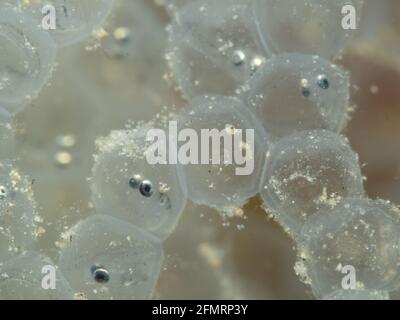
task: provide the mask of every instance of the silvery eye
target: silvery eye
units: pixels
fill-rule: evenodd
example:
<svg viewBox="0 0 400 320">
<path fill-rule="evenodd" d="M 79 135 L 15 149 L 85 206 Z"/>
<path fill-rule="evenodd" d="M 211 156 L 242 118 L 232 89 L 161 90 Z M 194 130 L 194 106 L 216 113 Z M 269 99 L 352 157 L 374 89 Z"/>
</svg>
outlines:
<svg viewBox="0 0 400 320">
<path fill-rule="evenodd" d="M 139 189 L 141 194 L 145 197 L 150 197 L 152 196 L 154 192 L 152 182 L 148 180 L 144 180 L 140 185 Z"/>
<path fill-rule="evenodd" d="M 3 199 L 7 198 L 8 192 L 7 193 L 7 188 L 4 186 L 0 186 L 0 200 L 5 200 Z"/>
<path fill-rule="evenodd" d="M 110 275 L 107 269 L 104 267 L 100 265 L 95 265 L 91 267 L 91 272 L 95 281 L 99 283 L 104 283 L 102 284 L 109 282 L 110 278 Z"/>
<path fill-rule="evenodd" d="M 329 79 L 324 75 L 319 75 L 317 78 L 317 82 L 318 86 L 322 89 L 329 89 L 330 85 Z"/>
<path fill-rule="evenodd" d="M 138 174 L 134 175 L 129 181 L 129 184 L 132 189 L 138 189 L 140 186 L 142 182 L 142 177 L 139 175 Z"/>
</svg>

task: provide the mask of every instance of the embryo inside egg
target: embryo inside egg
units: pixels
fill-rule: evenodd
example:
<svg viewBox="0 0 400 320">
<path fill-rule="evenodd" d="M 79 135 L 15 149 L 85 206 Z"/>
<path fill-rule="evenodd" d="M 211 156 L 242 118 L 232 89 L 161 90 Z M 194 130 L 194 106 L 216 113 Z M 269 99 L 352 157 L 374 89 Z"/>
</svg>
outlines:
<svg viewBox="0 0 400 320">
<path fill-rule="evenodd" d="M 399 277 L 399 176 L 397 143 L 399 114 L 398 101 L 399 1 L 325 0 L 126 0 L 3 0 L 0 5 L 0 299 L 88 299 L 92 300 L 156 299 L 271 299 L 382 300 L 398 298 Z"/>
</svg>

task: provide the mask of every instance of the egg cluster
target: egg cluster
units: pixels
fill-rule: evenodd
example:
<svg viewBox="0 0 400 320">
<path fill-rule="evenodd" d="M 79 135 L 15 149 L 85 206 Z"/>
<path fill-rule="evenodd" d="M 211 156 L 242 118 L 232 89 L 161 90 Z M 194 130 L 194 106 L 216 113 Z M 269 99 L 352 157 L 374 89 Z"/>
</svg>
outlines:
<svg viewBox="0 0 400 320">
<path fill-rule="evenodd" d="M 108 0 L 69 1 L 59 0 L 49 1 L 35 0 L 31 1 L 6 2 L 0 8 L 0 35 L 1 39 L 0 56 L 1 79 L 0 94 L 0 144 L 1 148 L 0 179 L 0 298 L 5 299 L 136 299 L 149 298 L 157 280 L 163 256 L 162 241 L 172 230 L 186 203 L 186 197 L 182 195 L 175 167 L 168 171 L 160 167 L 149 166 L 143 157 L 143 153 L 147 146 L 141 132 L 116 132 L 99 144 L 100 153 L 96 159 L 96 164 L 93 170 L 93 202 L 96 207 L 96 213 L 63 233 L 57 244 L 60 249 L 56 263 L 41 254 L 36 240 L 45 231 L 41 226 L 42 219 L 37 213 L 31 187 L 32 182 L 20 174 L 12 161 L 14 144 L 13 117 L 34 99 L 48 80 L 54 67 L 57 49 L 80 41 L 101 26 L 111 10 L 113 2 Z M 57 266 L 55 290 L 42 287 L 47 267 Z M 43 29 L 43 19 L 53 14 L 57 17 L 55 29 Z"/>
<path fill-rule="evenodd" d="M 13 117 L 22 110 L 37 96 L 48 80 L 55 65 L 57 48 L 78 42 L 90 34 L 96 28 L 101 25 L 111 11 L 112 1 L 82 0 L 69 1 L 53 0 L 12 1 L 4 0 L 0 5 L 0 240 L 0 299 L 73 299 L 75 292 L 60 271 L 56 273 L 56 289 L 47 291 L 42 285 L 47 266 L 56 265 L 47 257 L 38 253 L 39 249 L 37 243 L 38 237 L 43 233 L 42 220 L 38 213 L 32 190 L 33 180 L 29 180 L 26 176 L 19 172 L 14 159 L 14 132 Z M 58 16 L 56 29 L 48 30 L 43 27 L 43 19 L 53 10 Z M 93 271 L 91 276 L 99 280 L 99 272 Z"/>
<path fill-rule="evenodd" d="M 350 78 L 348 73 L 333 62 L 351 40 L 355 30 L 344 30 L 341 24 L 343 5 L 352 5 L 359 11 L 363 0 L 164 0 L 172 21 L 169 27 L 167 59 L 174 79 L 188 105 L 176 114 L 128 129 L 112 131 L 108 136 L 98 139 L 91 183 L 94 213 L 62 234 L 58 259 L 55 264 L 37 250 L 36 239 L 41 233 L 41 219 L 37 212 L 30 181 L 19 173 L 12 160 L 14 147 L 12 117 L 34 99 L 50 77 L 54 65 L 57 48 L 81 41 L 102 24 L 111 11 L 112 0 L 24 0 L 6 1 L 0 7 L 0 298 L 101 299 L 150 299 L 160 272 L 163 258 L 162 243 L 174 230 L 188 200 L 200 205 L 206 205 L 228 214 L 241 207 L 253 196 L 260 194 L 267 212 L 273 215 L 297 243 L 299 260 L 295 268 L 303 280 L 310 284 L 315 297 L 323 299 L 388 299 L 388 292 L 400 287 L 399 271 L 400 211 L 386 201 L 368 199 L 365 195 L 358 157 L 340 132 L 346 126 L 350 96 Z M 251 158 L 254 167 L 250 175 L 237 175 L 238 163 L 188 164 L 150 164 L 146 156 L 151 147 L 146 134 L 158 126 L 166 130 L 168 120 L 176 121 L 179 129 L 191 128 L 198 133 L 205 129 L 228 130 L 233 136 L 237 130 L 254 130 L 254 144 L 241 144 L 242 156 Z M 57 265 L 57 290 L 47 290 L 42 287 L 42 266 Z M 41 25 L 44 7 L 51 4 L 58 18 L 55 30 L 44 30 Z M 356 272 L 356 282 L 350 291 L 343 288 L 344 266 L 352 266 Z M 127 30 L 119 29 L 118 37 L 125 38 Z M 218 155 L 224 155 L 226 151 L 221 143 Z"/>
<path fill-rule="evenodd" d="M 349 74 L 334 62 L 352 38 L 354 30 L 345 30 L 341 24 L 344 5 L 350 5 L 360 14 L 362 1 L 326 1 L 320 0 L 288 1 L 266 0 L 189 1 L 171 1 L 166 3 L 174 22 L 170 26 L 170 48 L 167 56 L 175 81 L 189 103 L 182 116 L 193 125 L 218 126 L 217 121 L 228 122 L 233 118 L 243 116 L 244 126 L 253 128 L 261 137 L 254 147 L 267 156 L 255 163 L 254 175 L 246 178 L 232 176 L 225 166 L 210 168 L 209 173 L 198 168 L 183 168 L 188 180 L 188 198 L 195 202 L 222 208 L 233 203 L 239 205 L 258 192 L 262 197 L 265 209 L 281 224 L 297 243 L 299 260 L 295 269 L 303 280 L 310 285 L 316 298 L 335 299 L 388 299 L 388 292 L 399 287 L 399 210 L 386 201 L 366 199 L 358 157 L 340 132 L 345 127 L 348 116 L 350 80 Z M 347 265 L 355 270 L 355 282 L 350 289 L 342 287 Z M 226 102 L 232 100 L 230 114 Z M 208 185 L 217 186 L 215 190 L 204 187 Z"/>
</svg>

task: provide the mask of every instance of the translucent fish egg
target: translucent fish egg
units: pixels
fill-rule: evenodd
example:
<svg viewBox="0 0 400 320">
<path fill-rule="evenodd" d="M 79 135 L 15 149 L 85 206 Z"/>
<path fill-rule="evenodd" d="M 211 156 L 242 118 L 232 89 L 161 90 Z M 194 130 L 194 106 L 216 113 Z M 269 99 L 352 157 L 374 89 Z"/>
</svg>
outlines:
<svg viewBox="0 0 400 320">
<path fill-rule="evenodd" d="M 349 104 L 349 76 L 345 71 L 320 57 L 297 54 L 283 54 L 272 57 L 268 62 L 248 83 L 242 95 L 243 100 L 255 111 L 263 123 L 265 130 L 270 134 L 271 138 L 275 140 L 297 131 L 316 129 L 327 129 L 338 132 L 345 126 Z"/>
<path fill-rule="evenodd" d="M 27 13 L 34 17 L 42 27 L 44 21 L 45 29 L 59 46 L 63 46 L 72 44 L 78 42 L 92 34 L 95 29 L 100 27 L 105 21 L 112 9 L 114 0 L 38 0 L 32 1 L 18 0 L 20 8 Z M 50 26 L 49 20 L 45 18 L 50 16 L 55 8 L 55 29 Z"/>
<path fill-rule="evenodd" d="M 205 1 L 193 1 L 182 7 L 179 12 L 179 18 L 175 20 L 170 28 L 169 50 L 167 56 L 174 77 L 185 97 L 189 98 L 204 94 L 211 94 L 234 95 L 235 91 L 259 69 L 266 59 L 265 53 L 259 40 L 254 23 L 249 1 L 237 0 L 227 0 L 221 1 L 207 0 Z"/>
<path fill-rule="evenodd" d="M 314 130 L 299 133 L 289 136 L 279 141 L 270 151 L 268 155 L 260 192 L 266 209 L 275 215 L 277 220 L 295 236 L 298 235 L 304 222 L 314 213 L 324 207 L 333 207 L 344 197 L 356 197 L 364 195 L 363 186 L 363 181 L 357 154 L 353 151 L 344 138 L 332 132 L 321 130 Z"/>
<path fill-rule="evenodd" d="M 158 239 L 146 232 L 126 222 L 104 215 L 96 214 L 80 222 L 66 233 L 63 237 L 62 247 L 60 252 L 59 265 L 61 270 L 75 291 L 83 293 L 89 299 L 146 299 L 150 297 L 158 277 L 161 266 L 163 254 L 162 244 Z"/>
<path fill-rule="evenodd" d="M 262 169 L 268 144 L 265 133 L 261 125 L 248 108 L 235 98 L 216 96 L 202 96 L 194 99 L 177 115 L 179 148 L 181 153 L 187 152 L 191 155 L 179 166 L 180 177 L 186 181 L 188 196 L 193 202 L 219 208 L 242 205 L 251 197 L 257 193 Z"/>
<path fill-rule="evenodd" d="M 20 174 L 13 164 L 13 163 L 7 160 L 1 160 L 0 163 L 0 262 L 5 260 L 10 257 L 19 253 L 33 245 L 36 239 L 37 223 L 40 219 L 35 208 L 36 207 L 31 188 L 31 181 L 24 176 Z"/>
<path fill-rule="evenodd" d="M 13 156 L 14 152 L 14 145 L 15 141 L 14 136 L 14 131 L 12 125 L 12 118 L 5 110 L 0 107 L 0 159 L 10 158 Z"/>
<path fill-rule="evenodd" d="M 323 300 L 389 300 L 389 296 L 388 292 L 384 291 L 368 290 L 364 289 L 346 290 L 342 289 L 334 292 L 324 297 Z"/>
<path fill-rule="evenodd" d="M 254 12 L 258 26 L 259 32 L 267 51 L 271 53 L 297 52 L 307 54 L 315 54 L 323 57 L 330 58 L 337 56 L 348 44 L 356 32 L 356 30 L 344 28 L 341 21 L 348 23 L 348 10 L 344 5 L 352 5 L 352 12 L 356 12 L 354 21 L 357 29 L 361 14 L 362 0 L 337 0 L 333 1 L 327 0 L 254 0 Z M 344 7 L 346 15 L 342 13 Z"/>
<path fill-rule="evenodd" d="M 322 297 L 346 286 L 355 289 L 361 289 L 391 291 L 399 286 L 399 248 L 400 234 L 399 229 L 389 213 L 379 204 L 372 200 L 366 199 L 345 199 L 332 209 L 326 209 L 311 217 L 307 220 L 302 231 L 301 244 L 307 272 L 314 294 L 318 297 Z"/>
<path fill-rule="evenodd" d="M 36 22 L 28 16 L 18 11 L 10 9 L 0 9 L 0 105 L 10 113 L 14 114 L 29 103 L 30 100 L 37 95 L 48 79 L 55 59 L 55 48 L 50 37 L 38 27 Z"/>
<path fill-rule="evenodd" d="M 146 141 L 147 129 L 143 129 L 131 131 L 114 131 L 107 137 L 99 141 L 99 153 L 96 157 L 93 173 L 92 187 L 93 191 L 93 200 L 97 208 L 104 209 L 107 213 L 125 221 L 129 222 L 162 238 L 167 237 L 173 231 L 178 219 L 186 204 L 186 198 L 178 179 L 176 165 L 160 164 L 151 164 L 145 155 L 153 143 Z"/>
<path fill-rule="evenodd" d="M 0 265 L 0 299 L 5 300 L 68 300 L 73 299 L 74 295 L 67 281 L 49 258 L 38 253 L 30 251 L 6 262 Z M 51 278 L 55 274 L 55 288 L 52 287 Z"/>
</svg>

